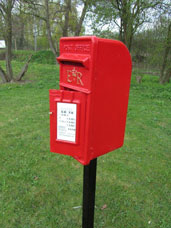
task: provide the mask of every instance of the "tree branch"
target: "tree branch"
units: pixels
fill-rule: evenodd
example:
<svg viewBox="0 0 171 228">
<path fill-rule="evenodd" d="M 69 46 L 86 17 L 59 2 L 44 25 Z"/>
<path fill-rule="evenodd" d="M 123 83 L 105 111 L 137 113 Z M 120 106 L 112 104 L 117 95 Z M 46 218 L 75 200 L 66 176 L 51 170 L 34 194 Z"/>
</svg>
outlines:
<svg viewBox="0 0 171 228">
<path fill-rule="evenodd" d="M 11 8 L 13 8 L 16 0 L 12 0 L 12 4 Z"/>
<path fill-rule="evenodd" d="M 42 20 L 46 22 L 46 18 L 41 16 L 36 13 L 32 12 L 28 12 L 22 11 L 23 13 L 27 15 L 34 16 L 41 19 Z"/>
<path fill-rule="evenodd" d="M 0 75 L 2 79 L 3 83 L 8 82 L 8 77 L 4 70 L 3 70 L 1 66 L 0 67 Z"/>
<path fill-rule="evenodd" d="M 5 14 L 7 11 L 6 10 L 5 6 L 1 3 L 0 4 L 0 11 L 2 15 L 2 16 L 5 20 Z M 5 13 L 4 13 L 4 12 L 5 12 Z"/>
<path fill-rule="evenodd" d="M 1 13 L 3 18 L 5 18 L 5 16 L 3 11 L 0 7 L 0 11 Z"/>
<path fill-rule="evenodd" d="M 17 78 L 17 81 L 20 81 L 27 71 L 28 69 L 29 62 L 31 61 L 32 55 L 33 54 L 31 54 L 27 62 L 22 69 Z"/>
<path fill-rule="evenodd" d="M 90 0 L 85 0 L 84 3 L 84 4 L 81 14 L 79 21 L 77 24 L 75 34 L 77 36 L 81 35 L 80 34 L 82 25 L 87 11 L 88 6 L 90 2 Z"/>
<path fill-rule="evenodd" d="M 33 0 L 24 0 L 24 2 L 29 4 L 29 8 L 30 6 L 33 10 L 33 6 L 35 10 L 36 6 L 38 6 L 44 8 L 45 8 L 45 6 L 41 4 L 37 3 Z"/>
<path fill-rule="evenodd" d="M 121 9 L 119 0 L 116 0 L 117 6 L 117 8 L 120 12 Z M 114 7 L 114 4 L 112 0 L 111 1 L 111 2 Z M 116 6 L 115 5 L 115 7 L 116 7 Z"/>
<path fill-rule="evenodd" d="M 54 13 L 52 18 L 54 18 L 57 13 L 64 13 L 66 11 L 64 10 L 56 10 Z"/>
</svg>

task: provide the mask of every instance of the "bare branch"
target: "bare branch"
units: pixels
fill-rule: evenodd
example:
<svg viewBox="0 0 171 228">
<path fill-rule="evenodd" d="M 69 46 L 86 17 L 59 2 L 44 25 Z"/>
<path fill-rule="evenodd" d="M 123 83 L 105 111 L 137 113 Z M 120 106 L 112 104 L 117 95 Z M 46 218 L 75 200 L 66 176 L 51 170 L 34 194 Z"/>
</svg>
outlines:
<svg viewBox="0 0 171 228">
<path fill-rule="evenodd" d="M 39 3 L 34 2 L 36 1 L 30 0 L 24 0 L 24 2 L 29 4 L 29 7 L 33 7 L 33 5 L 35 10 L 36 6 L 38 6 L 44 8 L 45 8 L 45 6 Z"/>
<path fill-rule="evenodd" d="M 85 0 L 84 3 L 84 4 L 81 14 L 79 21 L 76 28 L 75 35 L 78 36 L 79 36 L 80 32 L 81 32 L 81 28 L 86 14 L 88 6 L 90 2 L 90 0 Z"/>
<path fill-rule="evenodd" d="M 120 12 L 121 9 L 119 0 L 116 0 L 117 6 L 117 8 Z M 112 5 L 116 7 L 116 4 L 115 6 L 112 0 L 111 1 Z"/>
<path fill-rule="evenodd" d="M 66 11 L 64 10 L 59 10 L 55 11 L 52 17 L 54 19 L 57 13 L 64 13 Z"/>
<path fill-rule="evenodd" d="M 120 28 L 121 27 L 116 21 L 115 19 L 114 22 L 116 25 L 117 26 Z"/>
<path fill-rule="evenodd" d="M 5 71 L 3 70 L 1 66 L 0 67 L 0 75 L 2 79 L 2 80 L 4 83 L 9 81 L 8 78 L 8 77 Z"/>
<path fill-rule="evenodd" d="M 3 19 L 5 16 L 3 10 L 0 8 L 0 12 L 1 12 Z"/>
<path fill-rule="evenodd" d="M 6 9 L 4 4 L 0 3 L 0 7 L 5 13 L 6 11 Z"/>
<path fill-rule="evenodd" d="M 33 54 L 31 54 L 27 62 L 24 66 L 22 70 L 21 71 L 18 76 L 17 81 L 20 81 L 27 71 L 28 69 L 29 62 L 31 61 L 32 55 Z"/>
<path fill-rule="evenodd" d="M 46 18 L 41 16 L 36 13 L 32 12 L 24 12 L 24 14 L 32 16 L 34 16 L 41 19 L 42 20 L 46 22 Z"/>
<path fill-rule="evenodd" d="M 13 8 L 16 0 L 12 0 L 12 4 L 11 8 Z"/>
</svg>

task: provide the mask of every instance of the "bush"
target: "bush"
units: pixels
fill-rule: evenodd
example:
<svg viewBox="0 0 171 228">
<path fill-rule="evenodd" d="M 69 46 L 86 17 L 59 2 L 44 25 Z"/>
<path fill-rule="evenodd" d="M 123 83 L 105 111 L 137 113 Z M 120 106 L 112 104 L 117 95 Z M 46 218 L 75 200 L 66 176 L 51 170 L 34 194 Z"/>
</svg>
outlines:
<svg viewBox="0 0 171 228">
<path fill-rule="evenodd" d="M 48 50 L 36 51 L 38 52 L 27 50 L 16 50 L 18 51 L 13 51 L 12 55 L 12 59 L 21 62 L 26 62 L 31 54 L 33 54 L 31 61 L 32 62 L 42 64 L 55 64 L 55 59 L 53 54 L 52 51 Z M 3 50 L 1 51 L 0 52 L 0 60 L 5 60 L 5 51 Z"/>
<path fill-rule="evenodd" d="M 53 51 L 48 50 L 44 50 L 42 51 L 38 51 L 33 54 L 32 59 L 31 61 L 34 62 L 42 64 L 55 64 L 55 60 L 54 55 L 52 52 Z"/>
</svg>

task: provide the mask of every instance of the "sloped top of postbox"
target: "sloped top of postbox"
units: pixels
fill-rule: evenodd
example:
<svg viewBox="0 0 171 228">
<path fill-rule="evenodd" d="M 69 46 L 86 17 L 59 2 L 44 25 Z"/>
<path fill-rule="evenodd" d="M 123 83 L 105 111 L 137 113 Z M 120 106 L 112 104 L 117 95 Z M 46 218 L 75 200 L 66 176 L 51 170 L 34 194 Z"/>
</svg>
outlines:
<svg viewBox="0 0 171 228">
<path fill-rule="evenodd" d="M 72 40 L 78 40 L 76 41 L 81 40 L 92 40 L 93 41 L 95 39 L 100 39 L 98 37 L 94 36 L 76 36 L 74 37 L 61 37 L 60 39 L 60 43 L 61 41 Z"/>
<path fill-rule="evenodd" d="M 95 36 L 84 36 L 80 37 L 62 37 L 60 40 L 60 54 L 67 53 L 84 54 L 91 54 L 92 56 L 92 49 L 93 45 L 97 42 L 98 38 Z"/>
</svg>

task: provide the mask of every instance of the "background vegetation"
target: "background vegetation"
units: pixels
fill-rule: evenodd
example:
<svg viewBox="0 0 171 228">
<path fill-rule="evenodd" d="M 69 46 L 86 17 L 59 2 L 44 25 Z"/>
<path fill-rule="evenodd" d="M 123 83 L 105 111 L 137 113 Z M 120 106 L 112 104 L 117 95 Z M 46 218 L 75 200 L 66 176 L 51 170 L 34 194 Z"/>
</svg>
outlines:
<svg viewBox="0 0 171 228">
<path fill-rule="evenodd" d="M 106 38 L 118 39 L 125 43 L 131 53 L 133 61 L 138 77 L 142 77 L 146 73 L 153 73 L 158 76 L 161 84 L 170 82 L 171 72 L 170 64 L 171 60 L 171 5 L 169 0 L 107 0 L 42 0 L 2 0 L 0 4 L 0 39 L 5 40 L 7 47 L 5 51 L 5 55 L 1 55 L 0 59 L 6 59 L 6 72 L 0 65 L 0 76 L 3 82 L 8 82 L 21 79 L 28 68 L 26 64 L 23 75 L 19 71 L 19 76 L 13 74 L 11 63 L 14 55 L 11 50 L 51 50 L 55 58 L 59 55 L 59 40 L 61 36 L 95 35 Z"/>
</svg>

